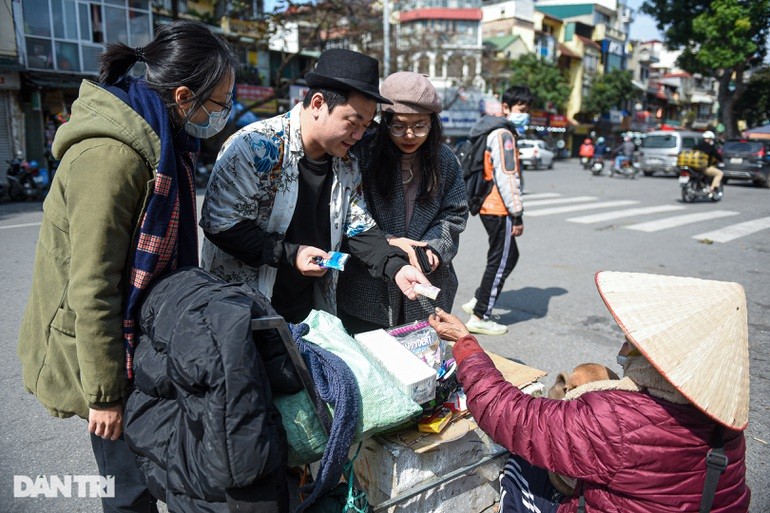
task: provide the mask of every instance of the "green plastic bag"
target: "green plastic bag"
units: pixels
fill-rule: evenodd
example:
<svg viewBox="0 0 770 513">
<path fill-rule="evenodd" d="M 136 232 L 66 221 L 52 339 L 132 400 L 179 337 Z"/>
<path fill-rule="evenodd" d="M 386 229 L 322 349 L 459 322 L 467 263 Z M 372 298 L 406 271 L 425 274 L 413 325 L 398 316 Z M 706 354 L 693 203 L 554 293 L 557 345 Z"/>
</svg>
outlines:
<svg viewBox="0 0 770 513">
<path fill-rule="evenodd" d="M 363 418 L 357 421 L 355 442 L 391 429 L 421 414 L 423 408 L 402 392 L 390 376 L 375 362 L 371 361 L 358 345 L 347 333 L 338 318 L 325 312 L 313 310 L 304 322 L 310 326 L 310 332 L 303 338 L 339 356 L 350 368 L 357 380 L 362 398 Z M 293 395 L 276 397 L 274 401 L 282 415 L 289 445 L 289 465 L 296 466 L 320 460 L 328 438 L 316 414 L 307 392 L 303 391 Z"/>
</svg>

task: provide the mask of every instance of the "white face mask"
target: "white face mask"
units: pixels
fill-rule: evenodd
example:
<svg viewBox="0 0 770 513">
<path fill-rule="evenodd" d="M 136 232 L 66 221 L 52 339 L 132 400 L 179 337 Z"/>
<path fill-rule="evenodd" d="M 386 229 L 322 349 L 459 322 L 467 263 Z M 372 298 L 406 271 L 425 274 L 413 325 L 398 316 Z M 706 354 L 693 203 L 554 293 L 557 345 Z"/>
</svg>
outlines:
<svg viewBox="0 0 770 513">
<path fill-rule="evenodd" d="M 208 115 L 208 119 L 206 125 L 199 125 L 187 120 L 184 127 L 186 132 L 190 135 L 197 138 L 206 139 L 212 137 L 221 131 L 225 126 L 227 122 L 229 114 L 229 110 L 223 110 L 215 112 L 210 112 L 202 106 L 201 107 Z"/>
<path fill-rule="evenodd" d="M 529 113 L 513 112 L 509 114 L 508 119 L 511 122 L 515 125 L 519 127 L 528 125 L 530 117 Z"/>
</svg>

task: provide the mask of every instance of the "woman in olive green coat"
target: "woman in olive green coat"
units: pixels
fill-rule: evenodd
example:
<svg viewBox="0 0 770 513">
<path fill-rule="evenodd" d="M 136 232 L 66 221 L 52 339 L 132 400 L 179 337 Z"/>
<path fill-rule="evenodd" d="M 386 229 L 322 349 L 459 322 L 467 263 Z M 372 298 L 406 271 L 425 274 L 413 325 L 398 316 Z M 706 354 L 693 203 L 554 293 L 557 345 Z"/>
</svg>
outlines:
<svg viewBox="0 0 770 513">
<path fill-rule="evenodd" d="M 133 324 L 139 298 L 153 280 L 182 265 L 197 265 L 197 230 L 192 158 L 201 137 L 210 137 L 223 128 L 232 105 L 234 73 L 238 63 L 227 44 L 199 22 L 177 22 L 159 27 L 154 40 L 139 49 L 113 42 L 101 56 L 100 84 L 83 81 L 78 99 L 73 103 L 70 121 L 58 130 L 52 151 L 61 162 L 44 205 L 44 214 L 36 250 L 33 284 L 21 328 L 18 349 L 23 366 L 24 385 L 54 416 L 86 418 L 100 475 L 115 475 L 115 497 L 102 500 L 108 511 L 158 511 L 122 435 L 123 404 L 131 377 L 131 360 L 136 340 Z M 137 61 L 146 64 L 145 76 L 137 80 L 127 75 Z"/>
</svg>

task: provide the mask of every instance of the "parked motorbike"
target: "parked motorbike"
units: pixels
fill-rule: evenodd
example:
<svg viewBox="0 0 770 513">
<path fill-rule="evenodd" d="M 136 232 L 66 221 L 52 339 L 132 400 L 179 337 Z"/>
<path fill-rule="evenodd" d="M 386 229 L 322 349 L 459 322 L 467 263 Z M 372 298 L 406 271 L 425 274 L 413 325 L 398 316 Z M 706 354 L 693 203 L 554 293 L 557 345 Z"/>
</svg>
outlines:
<svg viewBox="0 0 770 513">
<path fill-rule="evenodd" d="M 721 201 L 723 195 L 723 187 L 722 183 L 717 190 L 712 193 L 710 189 L 711 179 L 700 170 L 686 166 L 679 167 L 679 182 L 681 189 L 682 200 L 685 202 L 693 202 L 700 199 L 709 199 L 715 202 Z"/>
<path fill-rule="evenodd" d="M 591 159 L 590 169 L 593 175 L 598 176 L 603 174 L 605 165 L 605 161 L 603 157 L 596 156 Z"/>
<path fill-rule="evenodd" d="M 36 161 L 30 161 L 29 163 L 18 157 L 8 162 L 9 166 L 7 173 L 7 184 L 8 194 L 11 200 L 18 201 L 29 199 L 37 200 L 43 198 L 45 190 L 45 178 L 41 176 L 40 170 Z"/>
<path fill-rule="evenodd" d="M 635 179 L 636 175 L 641 171 L 637 152 L 632 157 L 622 162 L 619 168 L 615 167 L 614 163 L 610 170 L 610 177 L 614 177 L 616 174 L 618 175 Z"/>
</svg>

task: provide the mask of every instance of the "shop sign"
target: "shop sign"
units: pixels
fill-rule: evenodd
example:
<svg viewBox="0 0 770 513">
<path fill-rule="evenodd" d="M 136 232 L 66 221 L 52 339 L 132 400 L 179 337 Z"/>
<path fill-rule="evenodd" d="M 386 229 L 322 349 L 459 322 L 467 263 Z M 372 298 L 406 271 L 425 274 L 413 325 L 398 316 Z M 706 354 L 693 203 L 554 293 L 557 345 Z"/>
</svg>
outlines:
<svg viewBox="0 0 770 513">
<path fill-rule="evenodd" d="M 548 126 L 548 114 L 546 111 L 538 110 L 530 110 L 530 119 L 529 124 L 533 126 Z"/>
<path fill-rule="evenodd" d="M 254 102 L 270 98 L 274 96 L 274 90 L 272 87 L 251 85 L 239 84 L 236 87 L 236 99 L 242 103 Z"/>
<path fill-rule="evenodd" d="M 480 113 L 476 111 L 469 111 L 465 110 L 461 111 L 455 111 L 449 110 L 447 111 L 443 111 L 440 115 L 442 125 L 445 129 L 468 130 L 480 119 Z"/>
<path fill-rule="evenodd" d="M 568 121 L 566 115 L 551 114 L 550 117 L 550 127 L 566 128 L 568 125 Z"/>
</svg>

